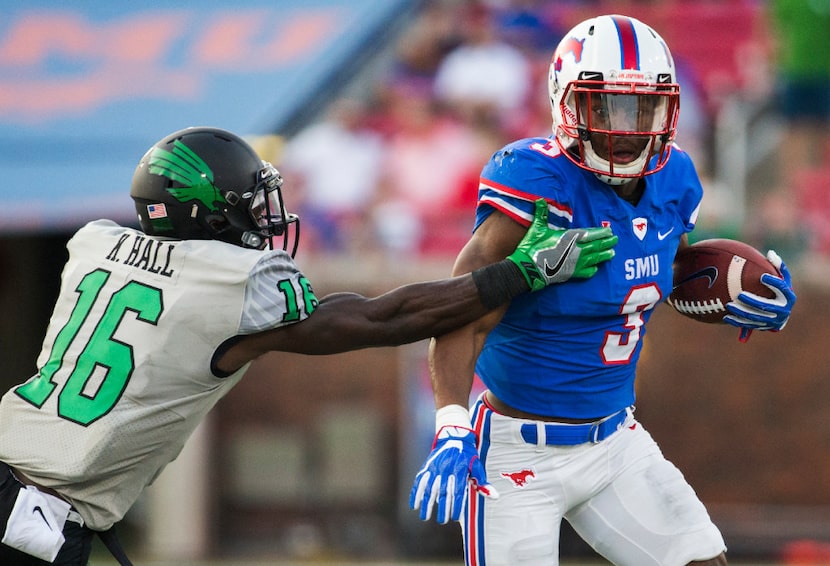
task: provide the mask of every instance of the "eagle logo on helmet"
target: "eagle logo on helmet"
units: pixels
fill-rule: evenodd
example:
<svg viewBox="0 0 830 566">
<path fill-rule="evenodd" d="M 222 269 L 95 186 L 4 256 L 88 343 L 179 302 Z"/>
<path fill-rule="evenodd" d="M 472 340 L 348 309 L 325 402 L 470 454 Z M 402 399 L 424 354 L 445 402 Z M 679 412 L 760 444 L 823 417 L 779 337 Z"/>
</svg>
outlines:
<svg viewBox="0 0 830 566">
<path fill-rule="evenodd" d="M 218 210 L 217 203 L 226 203 L 225 199 L 213 183 L 214 175 L 210 167 L 193 151 L 177 139 L 173 144 L 172 152 L 158 147 L 153 148 L 148 161 L 150 173 L 166 177 L 184 186 L 165 189 L 174 197 L 181 202 L 196 200 L 202 203 L 211 211 Z"/>
</svg>

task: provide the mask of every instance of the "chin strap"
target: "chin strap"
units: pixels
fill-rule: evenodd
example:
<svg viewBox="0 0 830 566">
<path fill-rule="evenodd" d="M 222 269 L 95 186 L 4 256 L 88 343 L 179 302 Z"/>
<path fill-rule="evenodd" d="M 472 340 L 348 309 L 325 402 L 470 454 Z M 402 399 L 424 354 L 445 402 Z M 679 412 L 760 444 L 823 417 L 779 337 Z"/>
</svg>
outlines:
<svg viewBox="0 0 830 566">
<path fill-rule="evenodd" d="M 602 182 L 611 186 L 618 186 L 622 185 L 631 180 L 631 178 L 616 177 L 612 177 L 608 175 L 599 173 L 595 173 L 595 176 Z"/>
</svg>

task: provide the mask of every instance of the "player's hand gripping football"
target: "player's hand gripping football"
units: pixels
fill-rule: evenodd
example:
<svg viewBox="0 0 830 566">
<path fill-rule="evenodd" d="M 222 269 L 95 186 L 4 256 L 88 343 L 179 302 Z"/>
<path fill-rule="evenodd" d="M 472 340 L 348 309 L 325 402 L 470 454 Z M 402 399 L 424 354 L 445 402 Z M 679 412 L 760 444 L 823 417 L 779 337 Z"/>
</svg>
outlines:
<svg viewBox="0 0 830 566">
<path fill-rule="evenodd" d="M 475 434 L 471 427 L 468 410 L 459 405 L 450 405 L 439 410 L 436 415 L 436 425 L 437 431 L 432 450 L 421 470 L 417 473 L 410 495 L 410 507 L 415 510 L 420 510 L 420 518 L 425 521 L 430 519 L 436 505 L 436 520 L 441 524 L 459 520 L 467 493 L 468 482 L 472 482 L 472 488 L 482 495 L 494 498 L 498 497 L 496 490 L 488 483 L 483 465 L 479 458 Z"/>
<path fill-rule="evenodd" d="M 533 221 L 525 236 L 512 254 L 508 258 L 519 266 L 532 291 L 539 290 L 552 283 L 560 283 L 573 278 L 590 278 L 598 271 L 598 264 L 609 260 L 615 255 L 613 249 L 619 238 L 608 228 L 598 228 L 555 230 L 549 228 L 547 220 L 548 216 L 548 207 L 544 199 L 538 199 L 535 203 L 535 212 Z"/>
<path fill-rule="evenodd" d="M 744 343 L 748 340 L 753 330 L 774 331 L 780 331 L 787 323 L 796 300 L 796 296 L 791 284 L 791 276 L 787 267 L 780 256 L 775 251 L 769 250 L 766 258 L 778 269 L 782 276 L 778 277 L 768 274 L 761 275 L 761 282 L 774 293 L 775 298 L 771 299 L 748 292 L 742 292 L 738 295 L 737 299 L 726 304 L 726 309 L 731 313 L 724 317 L 724 322 L 740 328 L 739 340 Z"/>
</svg>

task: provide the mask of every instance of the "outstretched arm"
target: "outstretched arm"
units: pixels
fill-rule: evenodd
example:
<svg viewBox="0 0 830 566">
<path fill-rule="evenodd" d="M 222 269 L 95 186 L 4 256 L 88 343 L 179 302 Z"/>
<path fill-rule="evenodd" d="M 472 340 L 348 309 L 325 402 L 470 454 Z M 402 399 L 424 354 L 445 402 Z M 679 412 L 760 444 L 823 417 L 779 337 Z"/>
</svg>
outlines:
<svg viewBox="0 0 830 566">
<path fill-rule="evenodd" d="M 562 269 L 590 269 L 591 261 L 603 261 L 612 256 L 616 239 L 609 229 L 598 229 L 574 235 L 574 231 L 551 230 L 547 223 L 547 206 L 542 200 L 537 206 L 534 221 L 526 232 L 520 230 L 515 242 L 496 260 L 471 272 L 448 279 L 406 285 L 374 298 L 369 298 L 353 293 L 339 293 L 324 297 L 312 315 L 302 322 L 254 335 L 238 338 L 221 356 L 215 365 L 222 371 L 232 371 L 268 351 L 285 351 L 309 354 L 330 354 L 369 347 L 401 345 L 444 333 L 467 324 L 529 289 L 540 289 L 562 276 Z M 569 260 L 575 256 L 573 250 L 582 250 L 582 263 Z M 570 241 L 565 257 L 569 261 L 562 261 L 563 241 Z"/>
<path fill-rule="evenodd" d="M 336 293 L 324 297 L 312 315 L 305 321 L 246 338 L 247 345 L 256 352 L 285 351 L 307 354 L 330 354 L 362 348 L 401 345 L 444 333 L 488 312 L 488 308 L 482 303 L 477 285 L 471 274 L 462 277 L 405 285 L 374 298 L 370 298 L 354 293 Z M 523 292 L 529 288 L 526 283 L 522 283 Z"/>
</svg>

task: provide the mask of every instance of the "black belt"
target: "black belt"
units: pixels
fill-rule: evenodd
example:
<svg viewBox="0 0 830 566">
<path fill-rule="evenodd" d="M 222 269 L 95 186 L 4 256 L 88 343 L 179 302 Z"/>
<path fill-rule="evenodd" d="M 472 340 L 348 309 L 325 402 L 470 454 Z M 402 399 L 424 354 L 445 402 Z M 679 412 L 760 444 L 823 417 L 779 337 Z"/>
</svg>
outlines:
<svg viewBox="0 0 830 566">
<path fill-rule="evenodd" d="M 520 430 L 523 440 L 530 444 L 537 444 L 571 446 L 586 443 L 598 443 L 609 437 L 621 427 L 628 417 L 629 413 L 628 409 L 624 409 L 598 421 L 581 424 L 555 423 L 527 423 L 522 425 Z M 541 428 L 544 434 L 544 438 L 540 439 L 539 429 Z"/>
</svg>

